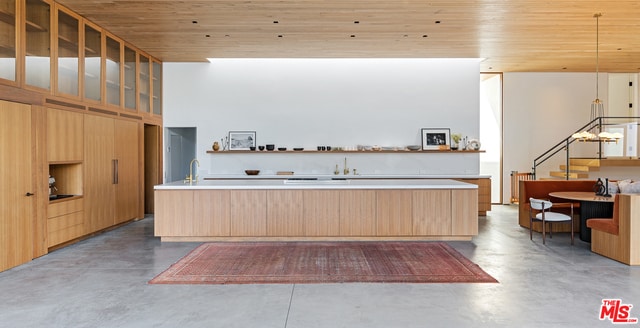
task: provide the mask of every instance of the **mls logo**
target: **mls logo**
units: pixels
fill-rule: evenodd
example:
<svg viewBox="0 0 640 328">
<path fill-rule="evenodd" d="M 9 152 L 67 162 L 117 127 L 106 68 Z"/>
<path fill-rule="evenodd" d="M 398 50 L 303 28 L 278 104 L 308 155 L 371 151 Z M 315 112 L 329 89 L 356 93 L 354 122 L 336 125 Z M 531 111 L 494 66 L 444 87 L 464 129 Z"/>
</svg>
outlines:
<svg viewBox="0 0 640 328">
<path fill-rule="evenodd" d="M 638 318 L 630 318 L 630 311 L 633 305 L 629 304 L 622 304 L 621 299 L 603 299 L 599 317 L 600 320 L 610 320 L 614 324 L 631 324 L 638 323 Z"/>
</svg>

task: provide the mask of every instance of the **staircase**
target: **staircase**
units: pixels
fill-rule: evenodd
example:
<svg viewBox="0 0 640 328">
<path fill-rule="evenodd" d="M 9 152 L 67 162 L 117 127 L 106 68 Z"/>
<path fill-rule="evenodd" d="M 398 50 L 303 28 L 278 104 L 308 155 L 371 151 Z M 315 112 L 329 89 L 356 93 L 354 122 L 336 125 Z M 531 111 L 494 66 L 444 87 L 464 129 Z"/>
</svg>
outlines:
<svg viewBox="0 0 640 328">
<path fill-rule="evenodd" d="M 593 139 L 585 140 L 591 142 L 597 142 L 598 148 L 595 152 L 597 156 L 593 158 L 571 158 L 570 153 L 577 144 L 578 140 L 572 137 L 573 134 L 568 136 L 539 156 L 533 160 L 532 173 L 533 179 L 549 180 L 589 179 L 591 172 L 599 171 L 601 167 L 627 167 L 631 166 L 640 167 L 640 158 L 636 157 L 612 158 L 602 158 L 603 153 L 602 144 L 608 140 Z M 635 122 L 636 125 L 640 125 L 640 117 L 597 117 L 575 132 L 588 131 L 596 135 L 600 132 L 606 130 L 606 127 L 623 123 Z M 546 178 L 537 176 L 537 168 L 549 159 L 563 155 L 565 164 L 559 166 L 560 171 L 553 171 L 549 173 L 550 177 Z M 586 141 L 582 139 L 579 141 Z"/>
<path fill-rule="evenodd" d="M 572 179 L 589 179 L 589 172 L 599 171 L 600 167 L 601 159 L 585 158 L 569 158 L 569 166 L 567 170 L 567 165 L 564 164 L 559 166 L 561 171 L 552 171 L 548 174 L 553 178 Z"/>
</svg>

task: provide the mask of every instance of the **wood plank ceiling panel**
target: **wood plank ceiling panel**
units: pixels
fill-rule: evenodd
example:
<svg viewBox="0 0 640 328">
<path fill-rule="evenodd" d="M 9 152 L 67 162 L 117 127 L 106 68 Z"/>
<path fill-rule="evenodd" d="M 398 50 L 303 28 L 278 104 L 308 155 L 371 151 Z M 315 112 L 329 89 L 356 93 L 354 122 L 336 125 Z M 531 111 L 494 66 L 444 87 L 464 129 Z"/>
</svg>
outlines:
<svg viewBox="0 0 640 328">
<path fill-rule="evenodd" d="M 207 0 L 182 1 L 168 0 L 59 0 L 62 4 L 163 61 L 174 62 L 203 61 L 210 57 L 265 58 L 434 58 L 442 57 L 461 58 L 485 58 L 481 65 L 482 71 L 556 71 L 595 72 L 596 26 L 595 13 L 602 13 L 600 20 L 600 70 L 611 72 L 634 72 L 640 70 L 640 2 L 635 1 L 503 0 L 426 1 L 422 0 L 391 1 L 385 0 L 255 0 L 251 1 Z"/>
</svg>

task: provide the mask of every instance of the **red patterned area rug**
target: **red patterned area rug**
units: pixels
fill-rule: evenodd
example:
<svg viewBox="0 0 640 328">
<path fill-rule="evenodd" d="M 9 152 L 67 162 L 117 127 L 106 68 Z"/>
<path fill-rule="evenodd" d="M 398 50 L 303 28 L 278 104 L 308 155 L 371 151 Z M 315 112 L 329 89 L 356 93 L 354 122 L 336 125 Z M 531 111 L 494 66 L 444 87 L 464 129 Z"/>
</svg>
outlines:
<svg viewBox="0 0 640 328">
<path fill-rule="evenodd" d="M 248 242 L 234 243 L 215 242 L 202 244 L 149 282 L 153 284 L 257 284 L 274 283 L 291 284 L 314 283 L 369 282 L 382 283 L 497 283 L 495 279 L 447 244 L 440 242 Z"/>
</svg>

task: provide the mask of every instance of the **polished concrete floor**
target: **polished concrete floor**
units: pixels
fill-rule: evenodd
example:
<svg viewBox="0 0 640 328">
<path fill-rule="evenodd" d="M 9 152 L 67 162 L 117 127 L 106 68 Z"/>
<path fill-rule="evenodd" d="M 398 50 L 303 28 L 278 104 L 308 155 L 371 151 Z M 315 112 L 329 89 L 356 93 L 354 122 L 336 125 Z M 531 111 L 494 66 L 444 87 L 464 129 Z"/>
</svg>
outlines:
<svg viewBox="0 0 640 328">
<path fill-rule="evenodd" d="M 470 242 L 450 242 L 452 246 L 500 281 L 496 284 L 376 284 L 246 285 L 148 285 L 148 281 L 193 249 L 197 243 L 162 243 L 153 236 L 153 218 L 147 218 L 51 253 L 22 266 L 0 273 L 0 327 L 276 327 L 281 328 L 352 327 L 611 327 L 611 320 L 598 320 L 602 299 L 621 299 L 624 304 L 636 305 L 631 310 L 631 317 L 640 318 L 640 268 L 627 266 L 590 252 L 589 245 L 576 239 L 576 245 L 570 247 L 568 234 L 557 234 L 543 246 L 539 233 L 530 242 L 528 231 L 517 225 L 517 206 L 495 206 L 488 216 L 480 218 L 480 234 Z"/>
</svg>

